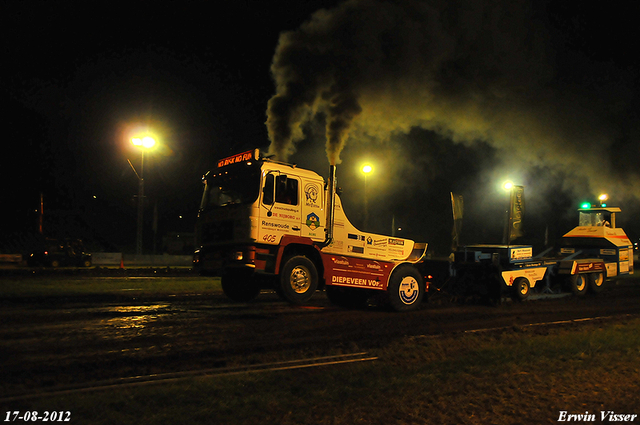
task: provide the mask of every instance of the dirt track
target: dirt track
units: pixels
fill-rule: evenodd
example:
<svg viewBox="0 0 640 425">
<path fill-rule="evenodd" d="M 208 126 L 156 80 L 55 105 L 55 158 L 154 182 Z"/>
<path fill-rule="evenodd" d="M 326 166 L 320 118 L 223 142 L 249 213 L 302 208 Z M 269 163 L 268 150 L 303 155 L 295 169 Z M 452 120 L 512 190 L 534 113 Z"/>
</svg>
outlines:
<svg viewBox="0 0 640 425">
<path fill-rule="evenodd" d="M 365 350 L 406 336 L 433 335 L 476 329 L 520 326 L 535 323 L 637 314 L 640 310 L 640 281 L 629 279 L 597 296 L 556 298 L 516 303 L 507 302 L 498 307 L 452 304 L 444 298 L 435 304 L 425 304 L 421 310 L 409 313 L 394 313 L 374 307 L 358 311 L 340 309 L 331 305 L 323 293 L 318 293 L 307 307 L 294 307 L 280 301 L 274 293 L 263 293 L 255 302 L 248 304 L 232 304 L 222 294 L 211 296 L 166 297 L 161 299 L 138 299 L 98 300 L 92 298 L 4 301 L 0 314 L 0 355 L 3 359 L 3 384 L 0 397 L 31 393 L 40 390 L 114 378 L 220 367 L 242 363 L 259 362 L 278 355 L 307 355 Z"/>
</svg>

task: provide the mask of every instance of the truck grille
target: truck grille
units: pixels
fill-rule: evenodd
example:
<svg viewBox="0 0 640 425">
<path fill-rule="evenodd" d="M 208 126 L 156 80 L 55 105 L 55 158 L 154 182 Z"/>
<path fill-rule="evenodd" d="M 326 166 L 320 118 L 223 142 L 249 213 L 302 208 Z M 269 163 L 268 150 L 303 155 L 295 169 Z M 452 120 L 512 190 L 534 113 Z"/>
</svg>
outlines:
<svg viewBox="0 0 640 425">
<path fill-rule="evenodd" d="M 202 244 L 204 245 L 214 243 L 224 242 L 233 240 L 233 220 L 225 220 L 227 221 L 213 222 L 203 224 L 202 229 Z"/>
</svg>

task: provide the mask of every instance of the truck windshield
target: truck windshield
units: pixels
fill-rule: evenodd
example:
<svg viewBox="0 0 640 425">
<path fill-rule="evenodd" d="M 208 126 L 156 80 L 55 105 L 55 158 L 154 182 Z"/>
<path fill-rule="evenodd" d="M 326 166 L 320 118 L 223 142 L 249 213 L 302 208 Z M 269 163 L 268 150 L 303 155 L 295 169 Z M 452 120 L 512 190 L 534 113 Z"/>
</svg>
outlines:
<svg viewBox="0 0 640 425">
<path fill-rule="evenodd" d="M 260 180 L 260 167 L 243 165 L 245 166 L 231 167 L 220 172 L 210 172 L 205 175 L 203 179 L 205 185 L 202 200 L 200 207 L 200 211 L 237 204 L 242 204 L 253 203 L 257 198 L 259 192 Z"/>
</svg>

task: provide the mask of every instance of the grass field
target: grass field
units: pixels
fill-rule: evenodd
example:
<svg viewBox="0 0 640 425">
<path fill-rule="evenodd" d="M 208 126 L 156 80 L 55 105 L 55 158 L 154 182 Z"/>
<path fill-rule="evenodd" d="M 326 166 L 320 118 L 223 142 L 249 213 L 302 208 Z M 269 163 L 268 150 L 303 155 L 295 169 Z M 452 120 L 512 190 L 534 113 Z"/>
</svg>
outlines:
<svg viewBox="0 0 640 425">
<path fill-rule="evenodd" d="M 8 299 L 14 298 L 33 297 L 43 298 L 55 297 L 97 296 L 104 295 L 117 296 L 125 294 L 132 296 L 155 296 L 218 293 L 222 291 L 219 278 L 203 277 L 189 275 L 181 277 L 97 277 L 74 279 L 67 276 L 21 277 L 17 278 L 7 277 L 0 279 L 0 297 Z"/>
<path fill-rule="evenodd" d="M 358 424 L 557 424 L 561 414 L 594 414 L 600 424 L 601 412 L 640 414 L 640 319 L 630 319 L 619 323 L 608 322 L 571 325 L 559 328 L 515 328 L 506 331 L 406 339 L 368 352 L 380 358 L 376 361 L 336 366 L 224 376 L 192 378 L 168 384 L 112 389 L 3 404 L 4 411 L 71 411 L 71 423 L 112 424 Z"/>
</svg>

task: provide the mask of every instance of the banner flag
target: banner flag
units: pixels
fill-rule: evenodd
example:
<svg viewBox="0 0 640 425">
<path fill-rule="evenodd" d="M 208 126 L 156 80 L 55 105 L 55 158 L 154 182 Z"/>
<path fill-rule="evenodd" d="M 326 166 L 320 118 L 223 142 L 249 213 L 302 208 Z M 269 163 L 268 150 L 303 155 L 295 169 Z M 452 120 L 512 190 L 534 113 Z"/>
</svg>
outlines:
<svg viewBox="0 0 640 425">
<path fill-rule="evenodd" d="M 460 243 L 460 236 L 462 228 L 462 222 L 464 209 L 463 196 L 458 194 L 451 193 L 451 199 L 453 218 L 452 241 L 452 251 L 456 251 Z"/>
<path fill-rule="evenodd" d="M 524 235 L 524 231 L 523 224 L 525 211 L 524 188 L 523 186 L 514 186 L 511 191 L 509 219 L 509 244 L 513 240 Z"/>
</svg>

